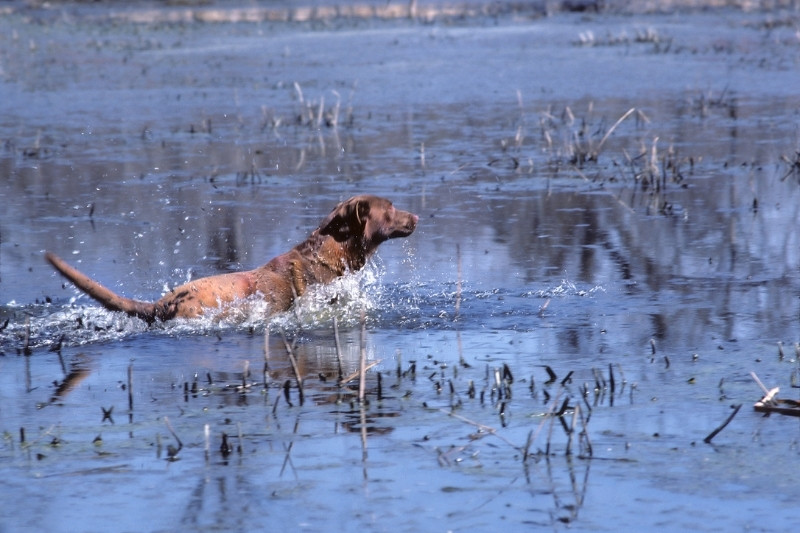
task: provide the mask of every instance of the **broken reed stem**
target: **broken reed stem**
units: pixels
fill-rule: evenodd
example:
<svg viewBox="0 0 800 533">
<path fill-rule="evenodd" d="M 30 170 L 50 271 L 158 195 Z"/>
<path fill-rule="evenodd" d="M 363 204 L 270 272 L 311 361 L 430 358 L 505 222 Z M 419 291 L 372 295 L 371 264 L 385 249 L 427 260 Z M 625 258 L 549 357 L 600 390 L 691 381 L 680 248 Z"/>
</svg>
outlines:
<svg viewBox="0 0 800 533">
<path fill-rule="evenodd" d="M 583 429 L 580 435 L 583 441 L 585 441 L 586 448 L 588 452 L 588 457 L 591 457 L 593 455 L 593 451 L 591 443 L 588 434 L 588 418 L 585 418 L 582 409 L 579 413 L 581 424 Z"/>
<path fill-rule="evenodd" d="M 363 404 L 365 398 L 366 380 L 366 335 L 365 314 L 362 308 L 361 315 L 360 359 L 359 368 L 359 374 L 360 378 L 359 383 L 359 389 L 358 398 L 359 402 Z"/>
<path fill-rule="evenodd" d="M 346 376 L 340 380 L 340 384 L 343 385 L 361 376 L 361 372 L 360 368 L 358 370 L 347 376 Z M 382 362 L 382 360 L 377 360 L 372 362 L 365 366 L 364 371 L 368 371 Z"/>
<path fill-rule="evenodd" d="M 606 141 L 616 128 L 627 118 L 633 113 L 635 112 L 636 108 L 631 108 L 616 121 L 612 126 L 606 133 L 598 144 L 594 152 L 594 156 L 596 157 Z"/>
<path fill-rule="evenodd" d="M 340 340 L 338 326 L 338 321 L 336 316 L 333 317 L 334 336 L 336 352 L 336 356 L 338 368 L 338 379 L 341 383 L 343 376 L 342 357 L 342 353 Z"/>
<path fill-rule="evenodd" d="M 717 428 L 708 435 L 704 440 L 705 444 L 710 444 L 712 439 L 726 427 L 732 420 L 736 415 L 743 404 L 738 404 L 733 407 L 733 410 L 729 417 Z"/>
<path fill-rule="evenodd" d="M 761 389 L 765 396 L 769 396 L 770 392 L 760 380 L 756 374 L 754 373 L 756 372 L 751 371 L 750 374 L 751 376 L 757 384 Z"/>
</svg>

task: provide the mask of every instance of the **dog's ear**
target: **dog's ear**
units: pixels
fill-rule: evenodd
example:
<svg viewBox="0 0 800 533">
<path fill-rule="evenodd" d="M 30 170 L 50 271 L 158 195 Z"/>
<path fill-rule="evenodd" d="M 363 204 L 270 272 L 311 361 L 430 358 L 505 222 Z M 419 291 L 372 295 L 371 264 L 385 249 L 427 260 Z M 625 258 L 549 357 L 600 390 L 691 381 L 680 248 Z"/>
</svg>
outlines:
<svg viewBox="0 0 800 533">
<path fill-rule="evenodd" d="M 352 198 L 338 205 L 319 226 L 319 231 L 321 235 L 330 235 L 338 242 L 344 241 L 355 235 L 363 235 L 364 229 L 370 209 L 369 201 L 361 199 Z"/>
</svg>

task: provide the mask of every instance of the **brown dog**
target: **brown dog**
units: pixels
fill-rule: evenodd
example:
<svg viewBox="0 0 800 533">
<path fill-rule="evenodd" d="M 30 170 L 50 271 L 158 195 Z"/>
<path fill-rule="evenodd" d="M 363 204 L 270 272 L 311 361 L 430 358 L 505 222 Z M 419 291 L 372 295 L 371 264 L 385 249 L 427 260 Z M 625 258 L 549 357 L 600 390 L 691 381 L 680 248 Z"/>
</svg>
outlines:
<svg viewBox="0 0 800 533">
<path fill-rule="evenodd" d="M 192 281 L 172 290 L 156 302 L 145 302 L 122 297 L 81 273 L 50 252 L 45 253 L 46 259 L 65 277 L 109 310 L 121 311 L 151 323 L 157 320 L 166 321 L 176 317 L 193 318 L 202 315 L 205 309 L 221 307 L 256 294 L 261 295 L 268 301 L 272 313 L 288 310 L 296 298 L 306 292 L 308 286 L 320 283 L 328 283 L 347 272 L 361 269 L 380 244 L 389 239 L 409 236 L 415 229 L 418 219 L 414 214 L 394 208 L 390 201 L 376 196 L 361 195 L 340 203 L 322 222 L 303 243 L 254 270 L 212 276 Z"/>
</svg>

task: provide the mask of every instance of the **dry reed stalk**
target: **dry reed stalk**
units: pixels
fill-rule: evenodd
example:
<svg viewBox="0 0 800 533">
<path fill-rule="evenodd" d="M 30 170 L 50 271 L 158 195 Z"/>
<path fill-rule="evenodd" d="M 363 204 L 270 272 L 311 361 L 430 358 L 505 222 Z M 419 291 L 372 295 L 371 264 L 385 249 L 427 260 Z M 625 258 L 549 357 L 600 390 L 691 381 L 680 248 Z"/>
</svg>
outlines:
<svg viewBox="0 0 800 533">
<path fill-rule="evenodd" d="M 360 378 L 361 374 L 361 369 L 356 371 L 347 376 L 343 377 L 340 382 L 341 386 L 357 378 Z M 364 371 L 368 371 L 382 362 L 382 360 L 375 360 L 365 366 Z"/>
<path fill-rule="evenodd" d="M 582 427 L 582 431 L 580 435 L 581 439 L 585 444 L 588 451 L 588 455 L 590 458 L 593 454 L 593 449 L 590 440 L 588 436 L 588 429 L 589 417 L 584 418 L 582 409 L 580 410 L 579 415 L 581 422 Z"/>
<path fill-rule="evenodd" d="M 340 340 L 338 326 L 338 320 L 336 316 L 333 317 L 334 338 L 335 342 L 336 355 L 338 370 L 338 380 L 341 384 L 343 378 L 342 357 L 342 353 Z"/>
<path fill-rule="evenodd" d="M 361 315 L 361 319 L 360 355 L 359 372 L 360 379 L 359 382 L 359 389 L 358 398 L 359 402 L 363 404 L 365 399 L 366 385 L 366 320 L 364 312 L 362 308 Z"/>
<path fill-rule="evenodd" d="M 282 329 L 281 333 L 283 341 L 289 357 L 296 380 L 298 386 L 300 402 L 301 406 L 303 403 L 304 396 L 303 389 L 303 379 L 301 376 L 293 348 L 288 341 Z M 287 402 L 288 400 L 288 390 L 287 392 Z"/>
<path fill-rule="evenodd" d="M 609 137 L 618 126 L 627 118 L 636 111 L 636 108 L 631 108 L 616 121 L 603 137 L 593 152 L 593 157 L 596 161 L 599 152 Z"/>
<path fill-rule="evenodd" d="M 774 394 L 778 392 L 774 389 L 768 390 L 755 373 L 751 370 L 750 375 L 762 391 L 766 397 L 770 397 L 774 396 Z"/>
</svg>

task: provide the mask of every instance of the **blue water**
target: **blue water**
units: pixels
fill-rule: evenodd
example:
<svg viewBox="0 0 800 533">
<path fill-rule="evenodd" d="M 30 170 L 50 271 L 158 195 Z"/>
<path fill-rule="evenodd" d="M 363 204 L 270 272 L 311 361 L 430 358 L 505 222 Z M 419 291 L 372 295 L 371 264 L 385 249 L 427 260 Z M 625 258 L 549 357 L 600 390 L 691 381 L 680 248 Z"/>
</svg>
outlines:
<svg viewBox="0 0 800 533">
<path fill-rule="evenodd" d="M 269 528 L 410 531 L 529 529 L 700 531 L 791 528 L 798 494 L 798 426 L 794 417 L 758 415 L 751 406 L 763 394 L 749 373 L 794 399 L 798 357 L 800 188 L 796 168 L 798 102 L 794 13 L 722 10 L 699 13 L 476 16 L 427 23 L 372 20 L 311 24 L 108 22 L 109 5 L 50 11 L 15 6 L 1 24 L 2 96 L 0 170 L 0 489 L 4 531 L 153 531 Z M 421 217 L 411 238 L 385 243 L 368 269 L 306 296 L 292 312 L 267 319 L 257 300 L 229 316 L 153 325 L 105 311 L 59 278 L 41 257 L 50 249 L 125 296 L 152 300 L 189 278 L 257 266 L 301 241 L 339 200 L 363 192 L 379 194 Z M 359 408 L 356 381 L 337 389 L 336 376 L 357 371 L 362 347 L 362 313 L 368 406 Z M 304 386 L 302 402 L 283 338 L 294 346 Z M 702 440 L 741 403 L 741 411 L 709 445 Z M 587 433 L 571 441 L 552 411 L 565 406 L 563 422 Z M 598 160 L 576 164 L 575 155 L 594 151 Z M 337 362 L 334 317 L 343 349 Z M 630 108 L 636 109 L 601 141 Z M 494 381 L 506 371 L 507 389 Z M 223 432 L 232 449 L 222 454 Z"/>
</svg>

